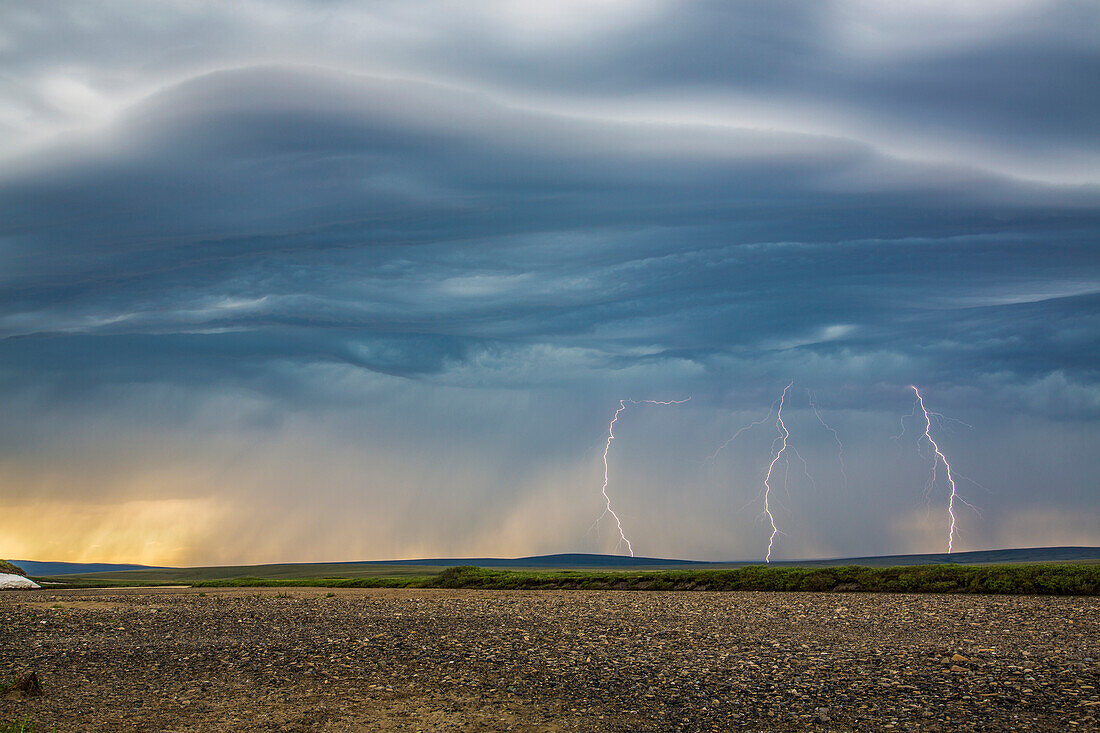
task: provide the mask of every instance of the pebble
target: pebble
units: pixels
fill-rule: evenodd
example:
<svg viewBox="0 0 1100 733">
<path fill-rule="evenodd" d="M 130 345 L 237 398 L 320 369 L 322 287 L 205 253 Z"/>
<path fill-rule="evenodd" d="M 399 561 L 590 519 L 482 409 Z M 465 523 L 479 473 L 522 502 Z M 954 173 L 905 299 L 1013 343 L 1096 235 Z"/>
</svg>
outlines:
<svg viewBox="0 0 1100 733">
<path fill-rule="evenodd" d="M 0 596 L 0 679 L 33 669 L 42 679 L 43 697 L 0 697 L 0 721 L 31 714 L 43 729 L 112 731 L 205 730 L 263 731 L 298 730 L 674 731 L 719 730 L 1098 730 L 1100 667 L 1091 663 L 1100 642 L 1100 600 L 1091 598 L 928 595 L 578 591 L 338 590 L 333 598 L 316 589 L 212 590 L 115 590 L 38 591 Z"/>
</svg>

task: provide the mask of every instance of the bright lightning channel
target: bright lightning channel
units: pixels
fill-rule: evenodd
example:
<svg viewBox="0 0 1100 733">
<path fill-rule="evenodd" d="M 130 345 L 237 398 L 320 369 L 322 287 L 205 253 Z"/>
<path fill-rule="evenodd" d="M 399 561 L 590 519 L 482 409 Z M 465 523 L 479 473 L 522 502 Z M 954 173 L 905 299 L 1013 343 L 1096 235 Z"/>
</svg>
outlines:
<svg viewBox="0 0 1100 733">
<path fill-rule="evenodd" d="M 949 527 L 947 542 L 947 551 L 949 555 L 953 550 L 953 543 L 956 533 L 957 520 L 955 512 L 955 504 L 956 500 L 966 503 L 957 493 L 957 487 L 951 466 L 936 442 L 931 436 L 932 416 L 936 414 L 931 412 L 926 408 L 921 394 L 916 386 L 910 385 L 915 394 L 917 402 L 924 416 L 925 426 L 923 437 L 927 439 L 934 451 L 931 482 L 935 482 L 937 466 L 941 460 L 945 467 L 947 479 L 951 489 L 948 505 Z"/>
<path fill-rule="evenodd" d="M 765 490 L 764 495 L 764 512 L 768 519 L 772 529 L 765 560 L 769 564 L 775 539 L 779 531 L 770 507 L 771 479 L 774 467 L 787 450 L 790 434 L 783 420 L 782 412 L 786 397 L 788 392 L 793 385 L 793 381 L 785 387 L 781 396 L 776 414 L 776 425 L 779 435 L 773 445 L 777 442 L 781 442 L 781 447 L 775 454 L 768 468 L 764 481 Z"/>
<path fill-rule="evenodd" d="M 597 525 L 608 513 L 614 518 L 620 535 L 619 548 L 625 543 L 631 557 L 635 557 L 631 542 L 626 536 L 621 519 L 612 507 L 611 499 L 607 491 L 609 484 L 609 475 L 608 456 L 611 445 L 615 437 L 614 432 L 614 427 L 620 416 L 627 408 L 627 404 L 677 405 L 689 401 L 690 397 L 683 400 L 662 401 L 652 400 L 640 400 L 628 399 L 620 400 L 620 406 L 615 412 L 609 426 L 608 436 L 603 454 L 604 474 L 604 480 L 601 492 L 605 500 L 605 511 L 596 521 Z"/>
<path fill-rule="evenodd" d="M 806 478 L 815 489 L 817 484 L 813 476 L 809 471 L 807 462 L 790 440 L 790 434 L 782 415 L 788 393 L 793 385 L 793 380 L 784 389 L 780 397 L 772 405 L 767 415 L 740 428 L 711 454 L 708 460 L 713 461 L 719 453 L 743 433 L 770 420 L 775 415 L 778 434 L 772 445 L 772 452 L 778 444 L 780 447 L 770 462 L 764 481 L 764 513 L 772 529 L 765 561 L 769 562 L 776 538 L 780 533 L 771 510 L 771 481 L 775 467 L 782 458 L 784 462 L 784 488 L 787 489 L 790 469 L 790 456 L 788 452 L 793 453 L 800 463 Z M 843 456 L 843 445 L 836 430 L 825 422 L 818 411 L 811 391 L 807 390 L 811 408 L 822 425 L 831 432 L 838 445 L 838 459 L 846 488 L 848 482 Z"/>
</svg>

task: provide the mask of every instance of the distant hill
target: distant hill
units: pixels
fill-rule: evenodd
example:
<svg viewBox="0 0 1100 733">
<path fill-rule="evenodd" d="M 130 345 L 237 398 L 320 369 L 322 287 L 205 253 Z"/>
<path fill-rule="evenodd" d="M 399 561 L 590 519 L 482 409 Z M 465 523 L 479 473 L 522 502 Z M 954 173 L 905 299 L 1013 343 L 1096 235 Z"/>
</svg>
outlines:
<svg viewBox="0 0 1100 733">
<path fill-rule="evenodd" d="M 122 564 L 15 561 L 32 577 L 83 575 L 104 578 L 155 581 L 244 577 L 290 578 L 295 577 L 357 577 L 431 574 L 443 568 L 464 565 L 501 569 L 624 570 L 636 569 L 713 568 L 729 568 L 762 564 L 759 560 L 725 562 L 575 553 L 564 553 L 516 558 L 431 558 L 407 560 L 355 561 L 324 563 L 291 563 L 239 566 L 172 568 Z M 808 560 L 773 561 L 772 566 L 823 567 L 827 566 L 858 565 L 877 567 L 909 565 L 1062 562 L 1100 562 L 1100 547 L 1054 547 L 1050 548 L 1026 548 L 931 554 L 892 555 Z"/>
<path fill-rule="evenodd" d="M 721 564 L 716 562 L 613 555 L 574 553 L 560 553 L 556 554 L 513 558 L 438 558 L 407 560 L 365 561 L 371 564 L 383 564 L 388 565 L 449 567 L 467 565 L 491 568 L 572 568 L 584 569 L 607 568 L 632 568 L 686 566 L 711 566 Z"/>
<path fill-rule="evenodd" d="M 147 566 L 135 564 L 87 563 L 57 562 L 48 562 L 24 560 L 12 561 L 25 570 L 27 575 L 38 577 L 68 574 L 109 572 L 116 571 L 162 569 L 156 566 Z"/>
<path fill-rule="evenodd" d="M 692 568 L 706 568 L 735 567 L 762 564 L 761 560 L 745 561 L 703 561 L 593 554 L 564 553 L 516 558 L 441 558 L 383 561 L 370 561 L 369 564 L 385 565 L 449 567 L 467 565 L 490 568 L 621 569 L 665 568 L 683 567 Z M 880 567 L 909 565 L 1059 562 L 1100 562 L 1100 547 L 1055 547 L 1051 548 L 1023 548 L 946 553 L 875 556 L 806 560 L 778 560 L 770 563 L 775 566 L 819 567 L 824 566 L 859 565 Z"/>
</svg>

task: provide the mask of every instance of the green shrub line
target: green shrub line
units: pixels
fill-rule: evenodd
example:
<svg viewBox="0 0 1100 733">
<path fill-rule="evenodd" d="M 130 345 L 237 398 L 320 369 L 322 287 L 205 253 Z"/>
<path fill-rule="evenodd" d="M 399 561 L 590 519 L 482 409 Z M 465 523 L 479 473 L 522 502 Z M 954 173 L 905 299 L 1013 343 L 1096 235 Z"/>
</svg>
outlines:
<svg viewBox="0 0 1100 733">
<path fill-rule="evenodd" d="M 575 571 L 505 571 L 466 566 L 449 568 L 433 576 L 390 578 L 324 578 L 274 579 L 242 578 L 194 582 L 193 587 L 319 587 L 342 588 L 448 588 L 510 590 L 569 589 L 596 590 L 792 591 L 878 592 L 889 593 L 955 593 L 1045 595 L 1100 595 L 1100 565 L 1054 564 L 991 565 L 974 566 L 945 564 L 878 568 L 861 566 L 810 568 L 753 566 L 734 569 L 607 572 Z"/>
</svg>

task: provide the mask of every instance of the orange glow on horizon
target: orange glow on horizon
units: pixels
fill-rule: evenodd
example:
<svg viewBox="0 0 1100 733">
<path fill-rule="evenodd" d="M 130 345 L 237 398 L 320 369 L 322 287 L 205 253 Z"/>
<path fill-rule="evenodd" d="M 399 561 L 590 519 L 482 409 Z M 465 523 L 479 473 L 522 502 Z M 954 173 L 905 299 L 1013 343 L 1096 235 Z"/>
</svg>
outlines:
<svg viewBox="0 0 1100 733">
<path fill-rule="evenodd" d="M 54 501 L 8 507 L 4 511 L 4 522 L 0 529 L 0 550 L 6 558 L 49 561 L 127 563 L 154 565 L 185 565 L 199 554 L 215 532 L 215 526 L 226 513 L 226 508 L 209 498 L 179 499 L 134 500 L 111 504 Z"/>
</svg>

